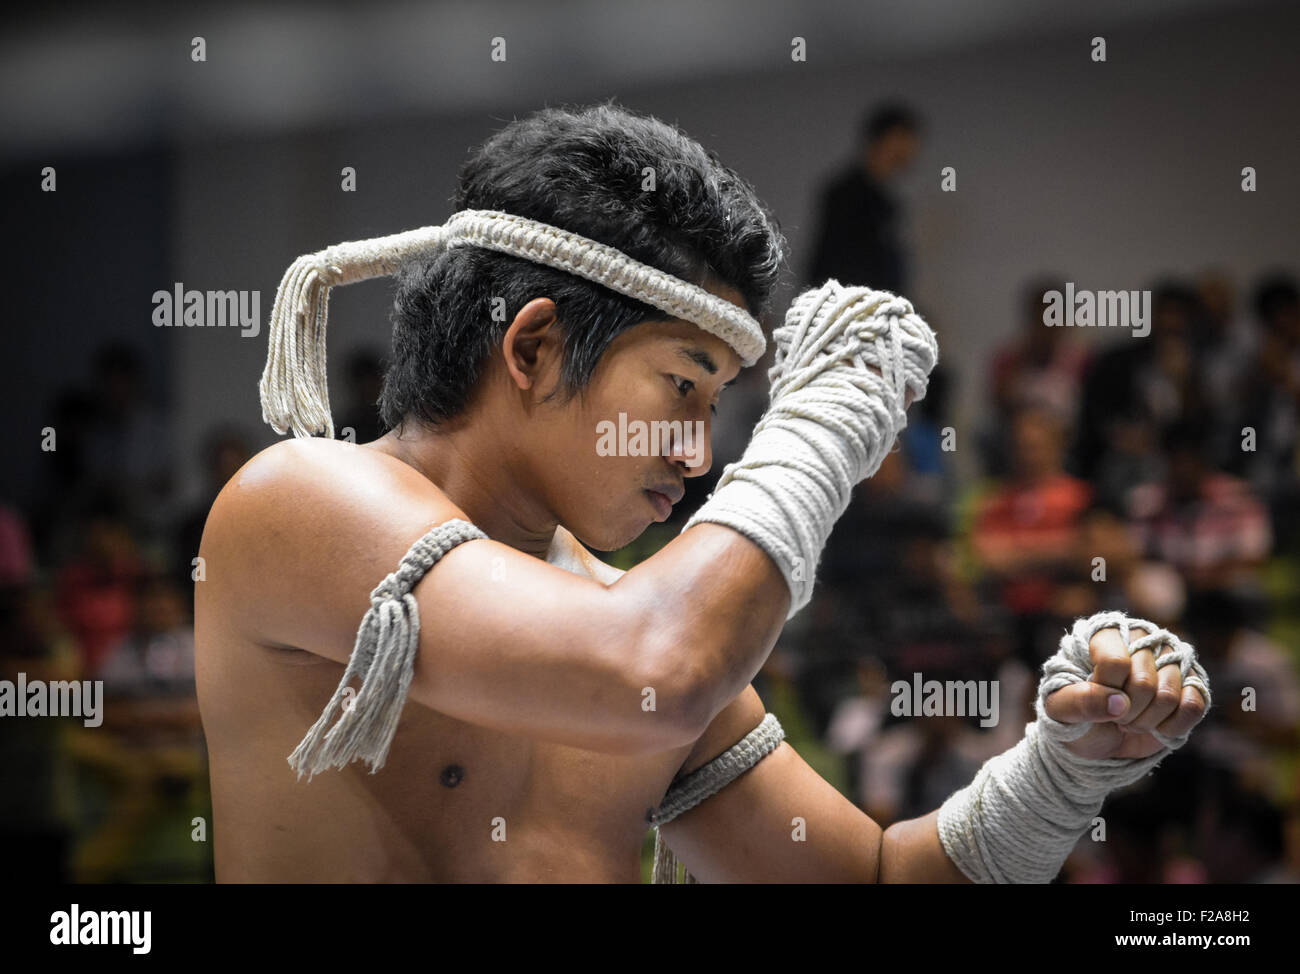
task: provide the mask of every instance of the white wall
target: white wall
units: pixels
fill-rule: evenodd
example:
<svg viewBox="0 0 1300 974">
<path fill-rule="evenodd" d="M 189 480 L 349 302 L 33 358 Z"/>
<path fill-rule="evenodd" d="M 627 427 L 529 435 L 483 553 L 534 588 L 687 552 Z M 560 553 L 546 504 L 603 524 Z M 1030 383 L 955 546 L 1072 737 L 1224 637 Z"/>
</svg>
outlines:
<svg viewBox="0 0 1300 974">
<path fill-rule="evenodd" d="M 941 336 L 941 356 L 958 374 L 958 461 L 969 474 L 976 458 L 966 431 L 977 418 L 988 354 L 1016 325 L 1013 314 L 1021 283 L 1034 272 L 1059 270 L 1083 288 L 1146 288 L 1155 276 L 1223 266 L 1244 285 L 1268 267 L 1300 268 L 1295 219 L 1300 213 L 1300 141 L 1295 136 L 1300 80 L 1293 39 L 1300 35 L 1300 11 L 1276 6 L 1239 15 L 1215 14 L 1161 26 L 1133 25 L 1107 32 L 1108 62 L 1090 61 L 1088 29 L 1046 41 L 999 43 L 954 53 L 820 70 L 813 46 L 808 64 L 779 63 L 763 74 L 674 87 L 589 91 L 589 100 L 616 94 L 623 104 L 673 120 L 749 178 L 779 217 L 792 243 L 796 271 L 807 258 L 815 187 L 846 156 L 862 107 L 884 96 L 903 96 L 925 115 L 929 134 L 916 171 L 905 187 L 911 206 L 916 303 L 929 311 Z M 517 101 L 502 104 L 492 116 L 425 118 L 310 136 L 186 147 L 178 158 L 173 249 L 178 278 L 191 288 L 261 288 L 263 323 L 280 276 L 294 256 L 330 243 L 438 222 L 448 215 L 455 171 L 467 149 L 510 118 L 552 101 L 583 100 L 545 76 L 521 78 Z M 225 419 L 261 426 L 256 387 L 265 353 L 265 329 L 256 341 L 227 330 L 175 330 L 173 348 L 178 442 L 197 444 L 204 429 Z M 370 283 L 338 290 L 331 300 L 331 347 L 336 367 L 356 342 L 387 344 L 388 284 Z M 338 171 L 345 164 L 358 168 L 359 192 L 340 193 Z M 951 164 L 958 172 L 958 193 L 939 193 L 939 170 Z M 1259 170 L 1259 192 L 1241 193 L 1239 171 L 1247 164 Z"/>
</svg>

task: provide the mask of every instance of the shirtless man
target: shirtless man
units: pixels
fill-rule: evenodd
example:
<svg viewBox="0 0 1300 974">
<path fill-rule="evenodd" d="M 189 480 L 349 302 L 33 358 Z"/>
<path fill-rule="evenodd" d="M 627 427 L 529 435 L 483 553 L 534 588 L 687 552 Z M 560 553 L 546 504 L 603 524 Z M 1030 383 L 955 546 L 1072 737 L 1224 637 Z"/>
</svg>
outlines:
<svg viewBox="0 0 1300 974">
<path fill-rule="evenodd" d="M 467 246 L 403 269 L 394 324 L 394 359 L 381 401 L 391 432 L 367 445 L 305 437 L 276 444 L 248 462 L 215 500 L 201 543 L 207 578 L 195 586 L 198 695 L 210 754 L 218 881 L 638 882 L 644 835 L 674 779 L 704 766 L 755 730 L 766 710 L 750 684 L 790 614 L 806 602 L 819 545 L 843 507 L 822 511 L 772 452 L 866 476 L 875 471 L 934 360 L 892 359 L 897 400 L 869 415 L 885 394 L 869 380 L 856 410 L 878 425 L 873 443 L 840 446 L 829 419 L 814 451 L 771 430 L 751 443 L 752 483 L 720 486 L 688 528 L 651 558 L 622 574 L 586 551 L 617 549 L 666 516 L 689 478 L 708 471 L 712 456 L 675 447 L 663 456 L 599 456 L 597 424 L 618 418 L 710 423 L 711 409 L 745 362 L 736 342 L 555 270 Z M 509 125 L 480 148 L 462 168 L 455 209 L 505 211 L 596 237 L 759 318 L 774 291 L 785 244 L 748 187 L 673 127 L 606 105 L 585 111 L 550 109 Z M 660 836 L 700 881 L 961 881 L 988 877 L 949 856 L 981 828 L 970 809 L 955 802 L 945 847 L 938 812 L 882 830 L 782 743 L 733 782 L 660 828 Z M 286 762 L 342 678 L 373 589 L 433 526 L 464 519 L 488 535 L 451 548 L 413 589 L 420 624 L 413 676 L 400 724 L 376 774 L 359 762 L 299 779 Z M 1151 732 L 1185 737 L 1205 707 L 1175 666 L 1156 667 L 1151 649 L 1131 654 L 1120 629 L 1105 628 L 1083 641 L 1096 673 L 1052 693 L 1052 717 L 1088 733 L 1067 747 L 1083 757 L 1145 758 L 1163 749 Z M 779 347 L 793 359 L 806 336 L 787 332 Z M 500 294 L 508 308 L 499 324 L 482 312 Z M 645 194 L 642 166 L 657 166 L 659 189 Z M 794 818 L 806 821 L 806 842 L 790 840 Z M 1127 701 L 1119 717 L 1105 712 L 1110 695 Z M 854 373 L 886 378 L 878 359 Z M 893 333 L 906 303 L 892 299 Z M 1064 861 L 1059 835 L 1046 858 Z M 803 512 L 787 526 L 781 511 Z"/>
</svg>

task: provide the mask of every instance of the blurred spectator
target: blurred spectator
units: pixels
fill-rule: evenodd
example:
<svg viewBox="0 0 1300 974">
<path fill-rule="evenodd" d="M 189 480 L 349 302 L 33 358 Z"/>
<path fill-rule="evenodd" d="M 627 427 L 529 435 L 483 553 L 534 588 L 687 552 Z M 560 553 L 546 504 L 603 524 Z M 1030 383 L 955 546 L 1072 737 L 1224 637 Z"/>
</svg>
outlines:
<svg viewBox="0 0 1300 974">
<path fill-rule="evenodd" d="M 954 716 L 928 716 L 893 725 L 880 732 L 865 756 L 859 801 L 862 808 L 883 828 L 898 821 L 925 815 L 941 805 L 952 793 L 968 785 L 985 760 L 994 754 L 988 746 L 987 736 L 963 718 Z"/>
<path fill-rule="evenodd" d="M 857 668 L 857 692 L 838 702 L 829 724 L 825 740 L 832 751 L 851 757 L 849 766 L 854 800 L 882 825 L 933 810 L 952 792 L 943 793 L 932 805 L 917 811 L 937 789 L 946 788 L 946 772 L 935 773 L 934 764 L 962 767 L 973 761 L 977 770 L 984 760 L 1015 745 L 1023 735 L 1025 724 L 1032 719 L 1038 679 L 1020 661 L 1004 660 L 996 670 L 999 715 L 997 725 L 986 730 L 960 718 L 911 718 L 891 725 L 891 682 L 883 662 L 873 656 L 860 661 Z M 990 675 L 990 659 L 967 658 L 957 669 L 925 671 L 924 679 L 968 679 Z M 906 682 L 910 675 L 903 666 L 894 673 Z M 969 778 L 950 789 L 955 790 L 969 782 Z"/>
<path fill-rule="evenodd" d="M 73 828 L 76 816 L 74 770 L 65 748 L 65 737 L 74 718 L 39 717 L 5 720 L 5 732 L 0 735 L 0 765 L 6 777 L 6 787 L 0 788 L 0 847 L 4 850 L 6 874 L 38 882 L 67 882 Z M 48 592 L 28 582 L 0 587 L 0 679 L 15 681 L 22 672 L 28 681 L 76 680 L 82 676 L 75 647 L 60 628 Z"/>
<path fill-rule="evenodd" d="M 909 407 L 907 424 L 898 436 L 909 473 L 909 490 L 919 499 L 944 507 L 951 503 L 958 490 L 955 465 L 948 462 L 945 454 L 951 452 L 955 444 L 944 450 L 944 427 L 948 425 L 948 414 L 953 378 L 950 367 L 941 362 L 935 365 L 928 379 L 926 396 Z M 929 313 L 917 310 L 936 333 L 941 348 L 945 341 L 941 323 Z"/>
<path fill-rule="evenodd" d="M 972 525 L 971 546 L 986 587 L 992 589 L 999 603 L 1016 618 L 1016 651 L 1022 660 L 1034 667 L 1054 647 L 1039 640 L 1039 631 L 1061 614 L 1057 599 L 1069 583 L 1086 577 L 1090 562 L 1080 548 L 1084 515 L 1093 499 L 1089 485 L 1065 473 L 1062 465 L 1066 428 L 1053 412 L 1035 408 L 1020 411 L 1012 421 L 1012 472 L 978 503 Z"/>
<path fill-rule="evenodd" d="M 1169 427 L 1162 440 L 1166 472 L 1162 481 L 1139 485 L 1130 492 L 1129 513 L 1143 556 L 1164 562 L 1178 570 L 1188 582 L 1190 599 L 1203 590 L 1235 588 L 1250 591 L 1256 588 L 1256 570 L 1271 551 L 1271 532 L 1268 515 L 1246 482 L 1212 469 L 1206 462 L 1206 431 L 1203 424 L 1190 420 Z"/>
<path fill-rule="evenodd" d="M 1300 532 L 1295 523 L 1300 506 L 1296 498 L 1300 474 L 1300 294 L 1293 278 L 1277 274 L 1261 282 L 1255 292 L 1255 310 L 1261 329 L 1260 343 L 1252 367 L 1239 386 L 1238 398 L 1240 405 L 1233 431 L 1238 440 L 1228 468 L 1247 478 L 1272 509 L 1272 521 L 1278 531 L 1280 546 L 1294 552 Z M 1243 449 L 1243 426 L 1254 432 L 1253 450 Z"/>
<path fill-rule="evenodd" d="M 982 665 L 990 661 L 999 635 L 995 614 L 986 612 L 980 605 L 972 587 L 956 570 L 956 554 L 943 521 L 920 521 L 900 547 L 894 598 L 881 607 L 877 628 L 886 645 L 882 648 L 891 664 L 910 672 L 938 667 L 956 669 L 966 665 Z"/>
<path fill-rule="evenodd" d="M 830 277 L 845 285 L 863 285 L 905 296 L 909 296 L 909 274 L 900 236 L 901 207 L 888 185 L 911 166 L 920 147 L 921 124 L 917 115 L 903 105 L 881 105 L 870 112 L 862 122 L 857 158 L 823 188 L 819 195 L 819 222 L 805 283 L 817 287 Z"/>
<path fill-rule="evenodd" d="M 144 363 L 138 351 L 129 344 L 106 345 L 97 351 L 94 364 L 94 421 L 87 435 L 86 449 L 87 473 L 97 488 L 117 489 L 126 505 L 126 516 L 133 527 L 154 531 L 163 528 L 172 491 L 170 431 L 162 416 L 149 403 L 146 397 Z"/>
<path fill-rule="evenodd" d="M 193 875 L 198 862 L 207 858 L 173 822 L 189 822 L 194 811 L 208 801 L 201 719 L 196 697 L 193 631 L 181 584 L 158 573 L 139 579 L 135 612 L 129 632 L 109 649 L 97 675 L 104 681 L 105 721 L 97 733 L 76 736 L 76 753 L 87 774 L 98 781 L 108 811 L 80 837 L 74 861 L 79 882 L 167 879 Z"/>
<path fill-rule="evenodd" d="M 1188 416 L 1209 416 L 1205 383 L 1192 347 L 1192 331 L 1198 308 L 1197 294 L 1180 281 L 1165 281 L 1153 289 L 1150 334 L 1141 339 L 1127 335 L 1092 358 L 1084 382 L 1072 468 L 1080 476 L 1092 483 L 1103 503 L 1117 511 L 1123 510 L 1123 495 L 1130 485 L 1156 476 L 1155 453 L 1163 428 Z"/>
<path fill-rule="evenodd" d="M 1192 334 L 1194 348 L 1206 386 L 1206 403 L 1215 425 L 1212 456 L 1218 461 L 1227 459 L 1229 450 L 1238 451 L 1240 432 L 1233 429 L 1241 383 L 1247 374 L 1257 353 L 1258 339 L 1254 328 L 1238 315 L 1236 290 L 1231 278 L 1223 271 L 1209 270 L 1198 276 L 1196 286 L 1199 299 L 1199 311 Z"/>
<path fill-rule="evenodd" d="M 1217 703 L 1198 732 L 1197 753 L 1233 772 L 1250 787 L 1275 793 L 1285 792 L 1285 784 L 1275 781 L 1274 755 L 1295 753 L 1300 744 L 1300 684 L 1293 661 L 1283 647 L 1250 624 L 1248 605 L 1230 592 L 1205 592 L 1190 602 L 1184 624 L 1184 637 L 1193 644 L 1209 675 Z"/>
<path fill-rule="evenodd" d="M 1198 361 L 1195 352 L 1195 328 L 1200 316 L 1199 300 L 1195 291 L 1182 282 L 1167 282 L 1154 289 L 1151 304 L 1151 331 L 1147 339 L 1128 339 L 1151 348 L 1148 356 L 1139 356 L 1135 378 L 1140 399 L 1146 414 L 1160 431 L 1187 416 L 1207 416 L 1210 412 L 1202 361 Z"/>
<path fill-rule="evenodd" d="M 1078 550 L 1081 556 L 1081 572 L 1075 581 L 1063 580 L 1055 600 L 1056 611 L 1067 617 L 1087 616 L 1104 609 L 1130 609 L 1145 618 L 1177 616 L 1182 609 L 1182 582 L 1175 574 L 1175 598 L 1164 600 L 1163 610 L 1149 616 L 1152 600 L 1143 596 L 1137 589 L 1151 583 L 1136 576 L 1144 566 L 1127 524 L 1123 519 L 1098 503 L 1094 497 L 1092 505 L 1079 518 Z M 1144 605 L 1140 612 L 1137 608 L 1138 604 Z"/>
<path fill-rule="evenodd" d="M 20 515 L 12 509 L 0 504 L 0 589 L 25 584 L 30 581 L 34 568 L 31 548 L 26 527 Z"/>
<path fill-rule="evenodd" d="M 843 758 L 825 745 L 822 736 L 813 726 L 798 689 L 800 660 L 778 644 L 753 681 L 754 687 L 769 711 L 775 715 L 785 730 L 785 738 L 815 772 L 843 794 L 849 790 L 847 769 Z"/>
<path fill-rule="evenodd" d="M 57 599 L 61 619 L 76 640 L 84 668 L 93 676 L 111 646 L 129 631 L 133 619 L 135 590 L 142 568 L 134 538 L 116 506 L 109 501 L 92 511 L 83 528 L 81 549 L 58 572 Z"/>
<path fill-rule="evenodd" d="M 823 628 L 823 639 L 832 638 L 832 631 L 846 637 L 860 633 L 871 643 L 881 641 L 893 649 L 898 634 L 887 617 L 892 610 L 904 611 L 911 607 L 901 596 L 905 589 L 917 590 L 917 572 L 929 579 L 931 566 L 909 553 L 909 543 L 918 538 L 924 543 L 945 538 L 949 530 L 941 507 L 915 496 L 903 452 L 896 449 L 886 455 L 875 475 L 856 486 L 847 509 L 830 536 L 818 569 L 819 591 L 815 593 L 812 614 Z"/>
<path fill-rule="evenodd" d="M 1296 883 L 1300 878 L 1286 868 L 1284 857 L 1285 844 L 1282 813 L 1269 799 L 1251 790 L 1239 787 L 1237 782 L 1226 776 L 1217 791 L 1204 802 L 1198 822 L 1199 842 L 1209 883 Z"/>
<path fill-rule="evenodd" d="M 1200 858 L 1188 854 L 1192 841 L 1193 825 L 1180 819 L 1194 814 L 1197 804 L 1180 806 L 1160 787 L 1141 782 L 1110 793 L 1100 812 L 1101 821 L 1093 827 L 1105 829 L 1095 839 L 1092 829 L 1084 833 L 1063 870 L 1063 880 L 1072 883 L 1099 883 L 1140 884 L 1206 882 L 1206 868 Z M 1161 764 L 1161 786 L 1168 776 L 1165 772 L 1170 759 Z"/>
<path fill-rule="evenodd" d="M 1068 329 L 1045 326 L 1043 319 L 1045 292 L 1062 288 L 1060 281 L 1042 277 L 1028 284 L 1021 295 L 1021 334 L 995 351 L 990 368 L 992 414 L 988 431 L 982 438 L 985 469 L 989 476 L 1002 477 L 1009 473 L 1009 421 L 1014 414 L 1026 408 L 1039 408 L 1052 412 L 1066 425 L 1073 427 L 1083 377 L 1090 355 Z"/>
<path fill-rule="evenodd" d="M 192 580 L 194 559 L 198 553 L 207 516 L 218 493 L 252 455 L 250 442 L 243 430 L 233 426 L 223 426 L 210 431 L 205 438 L 202 458 L 204 469 L 204 484 L 201 499 L 181 520 L 175 532 L 175 558 L 174 579 L 186 582 Z"/>
<path fill-rule="evenodd" d="M 173 579 L 163 576 L 147 576 L 139 583 L 135 616 L 131 631 L 107 651 L 98 674 L 105 684 L 105 694 L 117 697 L 138 697 L 195 696 L 195 667 L 193 630 L 181 589 Z"/>
<path fill-rule="evenodd" d="M 359 349 L 350 355 L 347 363 L 348 389 L 347 404 L 335 425 L 336 435 L 342 438 L 348 428 L 353 431 L 352 442 L 367 443 L 379 438 L 385 431 L 380 416 L 377 403 L 382 389 L 384 370 L 383 357 L 372 349 Z"/>
<path fill-rule="evenodd" d="M 838 701 L 832 710 L 825 734 L 826 745 L 832 752 L 849 758 L 847 776 L 853 799 L 861 808 L 865 803 L 862 787 L 871 753 L 881 728 L 888 718 L 890 701 L 888 673 L 884 662 L 877 657 L 867 656 L 856 661 L 854 670 L 855 690 Z"/>
<path fill-rule="evenodd" d="M 97 492 L 91 480 L 88 456 L 88 443 L 95 420 L 95 405 L 90 396 L 79 390 L 67 389 L 57 395 L 51 407 L 48 425 L 54 432 L 53 449 L 42 452 L 38 487 L 31 508 L 31 523 L 33 540 L 44 564 L 60 564 L 79 542 L 75 530 L 88 504 Z"/>
<path fill-rule="evenodd" d="M 876 655 L 891 666 L 908 657 L 924 657 L 923 664 L 954 665 L 980 651 L 995 621 L 978 604 L 972 589 L 959 575 L 944 508 L 914 488 L 919 478 L 908 471 L 903 450 L 887 453 L 876 475 L 856 486 L 849 505 L 831 535 L 818 568 L 818 583 L 801 632 L 788 636 L 801 646 L 801 691 L 820 731 L 824 730 L 844 692 L 845 680 L 856 686 L 858 661 Z"/>
</svg>

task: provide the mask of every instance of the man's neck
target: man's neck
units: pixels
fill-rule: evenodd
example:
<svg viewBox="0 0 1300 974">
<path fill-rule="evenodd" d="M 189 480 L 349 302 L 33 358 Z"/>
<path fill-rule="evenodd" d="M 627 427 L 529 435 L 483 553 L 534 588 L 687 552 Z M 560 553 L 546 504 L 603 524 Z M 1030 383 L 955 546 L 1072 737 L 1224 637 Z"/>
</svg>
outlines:
<svg viewBox="0 0 1300 974">
<path fill-rule="evenodd" d="M 368 446 L 403 461 L 433 483 L 490 538 L 545 560 L 553 540 L 558 523 L 536 496 L 520 488 L 529 478 L 519 477 L 511 465 L 511 456 L 470 423 L 448 424 L 440 429 L 408 422 L 403 429 L 391 431 Z"/>
</svg>

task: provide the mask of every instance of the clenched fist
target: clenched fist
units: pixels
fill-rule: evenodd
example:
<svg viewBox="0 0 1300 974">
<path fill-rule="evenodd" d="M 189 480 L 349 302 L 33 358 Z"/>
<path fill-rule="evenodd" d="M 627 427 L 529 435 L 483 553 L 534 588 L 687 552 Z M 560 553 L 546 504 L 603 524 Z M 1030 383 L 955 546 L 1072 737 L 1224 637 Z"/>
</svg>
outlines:
<svg viewBox="0 0 1300 974">
<path fill-rule="evenodd" d="M 1105 612 L 1077 622 L 1073 632 L 1063 637 L 1060 651 L 1045 664 L 1038 705 L 1044 731 L 1076 755 L 1090 759 L 1143 759 L 1181 746 L 1211 706 L 1208 680 L 1192 646 L 1146 620 L 1129 618 L 1118 612 Z"/>
</svg>

